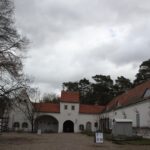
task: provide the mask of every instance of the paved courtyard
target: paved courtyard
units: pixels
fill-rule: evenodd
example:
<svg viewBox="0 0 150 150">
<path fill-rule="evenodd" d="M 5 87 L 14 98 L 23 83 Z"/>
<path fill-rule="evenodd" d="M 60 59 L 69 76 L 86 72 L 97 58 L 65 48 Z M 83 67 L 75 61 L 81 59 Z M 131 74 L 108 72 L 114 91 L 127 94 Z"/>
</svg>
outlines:
<svg viewBox="0 0 150 150">
<path fill-rule="evenodd" d="M 104 141 L 104 143 L 100 145 L 94 144 L 93 139 L 93 137 L 85 136 L 87 135 L 77 134 L 73 134 L 67 133 L 69 134 L 46 134 L 38 135 L 34 134 L 14 133 L 7 133 L 0 135 L 0 150 L 99 150 L 97 149 L 102 150 L 149 150 L 150 148 L 150 146 L 126 145 L 121 145 L 113 144 L 112 142 L 108 141 Z"/>
</svg>

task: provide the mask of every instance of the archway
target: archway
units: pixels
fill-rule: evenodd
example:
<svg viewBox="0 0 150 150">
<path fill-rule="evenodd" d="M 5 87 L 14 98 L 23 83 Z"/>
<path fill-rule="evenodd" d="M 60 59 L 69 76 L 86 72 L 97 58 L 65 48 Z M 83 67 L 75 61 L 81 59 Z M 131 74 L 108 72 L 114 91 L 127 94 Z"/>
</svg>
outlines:
<svg viewBox="0 0 150 150">
<path fill-rule="evenodd" d="M 68 120 L 64 122 L 63 127 L 63 132 L 74 132 L 74 123 L 72 121 Z"/>
<path fill-rule="evenodd" d="M 35 131 L 38 131 L 36 130 L 41 129 L 41 132 L 46 133 L 54 133 L 58 132 L 58 123 L 57 119 L 53 117 L 48 115 L 44 115 L 44 116 L 37 117 L 35 121 Z"/>
</svg>

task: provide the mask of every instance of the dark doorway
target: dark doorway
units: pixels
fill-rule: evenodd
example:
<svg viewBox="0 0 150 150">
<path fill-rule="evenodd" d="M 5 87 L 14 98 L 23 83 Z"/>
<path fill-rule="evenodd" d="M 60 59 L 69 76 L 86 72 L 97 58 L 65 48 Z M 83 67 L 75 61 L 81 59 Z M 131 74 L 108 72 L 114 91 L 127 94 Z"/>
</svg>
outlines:
<svg viewBox="0 0 150 150">
<path fill-rule="evenodd" d="M 74 123 L 72 121 L 68 120 L 64 122 L 63 127 L 63 132 L 69 132 L 67 133 L 71 132 L 74 132 Z"/>
</svg>

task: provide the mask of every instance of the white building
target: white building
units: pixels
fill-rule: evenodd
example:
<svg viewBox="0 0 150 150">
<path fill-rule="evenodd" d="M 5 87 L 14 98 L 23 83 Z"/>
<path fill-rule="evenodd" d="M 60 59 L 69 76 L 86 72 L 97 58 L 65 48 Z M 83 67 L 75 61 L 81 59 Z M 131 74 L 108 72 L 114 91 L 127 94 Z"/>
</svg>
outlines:
<svg viewBox="0 0 150 150">
<path fill-rule="evenodd" d="M 34 129 L 36 130 L 40 129 L 44 132 L 79 132 L 86 129 L 88 130 L 95 131 L 98 129 L 103 130 L 101 131 L 111 132 L 112 127 L 114 119 L 127 119 L 132 120 L 133 130 L 134 128 L 135 133 L 145 135 L 150 135 L 150 81 L 148 81 L 142 84 L 141 84 L 130 90 L 129 90 L 113 99 L 106 107 L 95 105 L 84 105 L 79 103 L 79 92 L 68 92 L 62 91 L 60 100 L 60 104 L 42 103 L 34 104 L 34 108 L 38 111 L 34 115 Z M 10 114 L 9 121 L 9 129 L 12 130 L 16 129 L 30 131 L 31 129 L 31 124 L 27 116 L 19 109 L 15 108 Z"/>
<path fill-rule="evenodd" d="M 144 83 L 139 85 L 134 88 L 129 90 L 113 99 L 106 107 L 105 110 L 101 113 L 100 118 L 100 126 L 101 130 L 106 131 L 111 131 L 114 119 L 128 119 L 132 120 L 132 125 L 135 133 L 137 134 L 146 135 L 150 135 L 150 81 L 148 81 Z"/>
<path fill-rule="evenodd" d="M 93 105 L 83 105 L 79 103 L 79 93 L 77 92 L 68 92 L 62 91 L 61 95 L 60 102 L 59 104 L 45 103 L 38 103 L 34 104 L 34 106 L 37 112 L 35 114 L 34 124 L 34 128 L 36 131 L 40 128 L 42 132 L 81 132 L 81 131 L 86 129 L 87 130 L 95 131 L 98 129 L 99 123 L 98 125 L 99 120 L 99 116 L 100 112 L 105 108 L 103 106 Z M 16 106 L 10 114 L 9 125 L 9 129 L 12 130 L 26 130 L 30 131 L 31 129 L 31 124 L 28 119 L 28 118 L 26 114 L 28 113 L 24 113 Z"/>
</svg>

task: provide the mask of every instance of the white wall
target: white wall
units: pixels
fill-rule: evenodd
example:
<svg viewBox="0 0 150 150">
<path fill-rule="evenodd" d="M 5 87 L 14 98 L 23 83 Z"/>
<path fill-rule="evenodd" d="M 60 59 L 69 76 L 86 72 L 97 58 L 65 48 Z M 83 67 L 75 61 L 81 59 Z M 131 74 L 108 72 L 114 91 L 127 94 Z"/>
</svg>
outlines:
<svg viewBox="0 0 150 150">
<path fill-rule="evenodd" d="M 129 119 L 131 119 L 133 124 L 133 127 L 137 127 L 137 125 L 136 114 L 139 113 L 140 119 L 140 127 L 150 127 L 150 99 L 148 100 L 146 100 L 127 107 L 122 108 L 114 110 L 110 111 L 112 112 L 107 112 L 100 115 L 101 118 L 105 117 L 109 117 L 111 119 L 117 118 L 120 119 L 124 119 L 124 114 L 126 114 L 126 118 Z"/>
<path fill-rule="evenodd" d="M 8 124 L 9 130 L 13 130 L 13 125 L 15 122 L 19 122 L 20 126 L 21 127 L 17 130 L 23 130 L 22 125 L 23 122 L 27 122 L 28 123 L 28 127 L 26 131 L 31 131 L 31 124 L 25 115 L 20 109 L 16 108 L 12 108 L 12 109 L 9 116 L 9 123 Z"/>
<path fill-rule="evenodd" d="M 37 117 L 44 115 L 48 115 L 52 116 L 57 119 L 59 123 L 58 132 L 63 132 L 63 125 L 65 121 L 69 120 L 73 122 L 74 124 L 74 132 L 80 132 L 79 127 L 80 124 L 83 124 L 84 126 L 84 128 L 86 128 L 86 124 L 87 122 L 91 122 L 92 124 L 92 131 L 96 131 L 97 130 L 94 126 L 95 121 L 96 122 L 98 123 L 99 119 L 99 115 L 95 114 L 79 114 L 79 104 L 77 103 L 67 103 L 61 102 L 60 105 L 60 113 L 38 113 Z M 65 110 L 64 108 L 66 104 L 69 107 Z M 70 107 L 75 106 L 75 110 L 70 109 L 72 108 Z"/>
<path fill-rule="evenodd" d="M 31 111 L 33 107 L 31 102 L 26 92 L 22 91 L 21 94 L 21 101 L 19 100 L 14 100 L 13 104 L 10 110 L 9 116 L 9 120 L 8 124 L 9 130 L 13 130 L 13 125 L 15 122 L 19 122 L 20 126 L 18 130 L 23 130 L 22 125 L 22 123 L 26 122 L 28 124 L 28 128 L 24 130 L 29 131 L 31 131 L 31 124 L 28 118 L 28 110 L 29 112 Z"/>
<path fill-rule="evenodd" d="M 65 121 L 69 120 L 73 122 L 74 124 L 74 132 L 80 132 L 79 125 L 84 125 L 84 129 L 86 129 L 86 126 L 87 122 L 91 122 L 92 126 L 92 131 L 96 131 L 97 129 L 94 125 L 96 122 L 99 123 L 99 114 L 79 114 L 79 103 L 68 103 L 60 102 L 60 113 L 37 113 L 35 116 L 35 118 L 45 115 L 48 115 L 53 117 L 56 118 L 59 124 L 58 125 L 58 132 L 63 132 L 63 125 Z M 20 129 L 22 129 L 21 127 L 23 122 L 27 122 L 29 126 L 28 131 L 31 131 L 31 125 L 27 118 L 26 117 L 24 113 L 17 108 L 15 108 L 11 111 L 10 115 L 9 124 L 9 128 L 12 129 L 14 121 L 15 122 L 19 122 L 20 124 Z M 75 108 L 74 110 L 70 109 L 72 108 L 73 105 Z M 65 109 L 65 105 L 67 105 L 67 109 Z"/>
<path fill-rule="evenodd" d="M 99 115 L 97 114 L 81 114 L 79 115 L 78 124 L 78 128 L 80 124 L 83 124 L 84 125 L 84 129 L 86 129 L 86 124 L 87 122 L 91 122 L 92 126 L 92 130 L 93 132 L 99 129 L 94 126 L 94 125 L 96 122 L 99 123 Z M 99 128 L 99 125 L 98 126 Z"/>
</svg>

